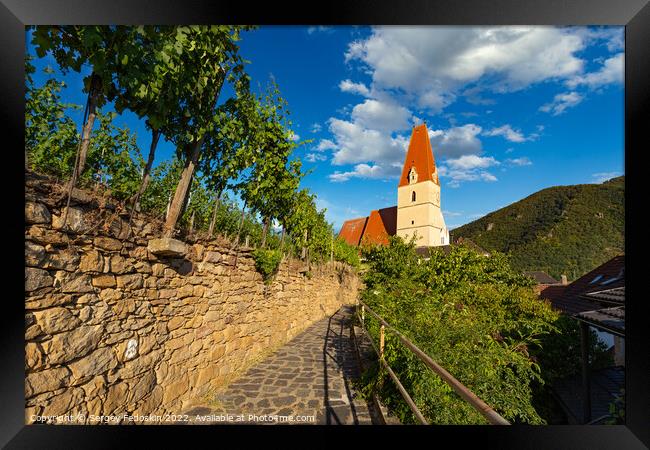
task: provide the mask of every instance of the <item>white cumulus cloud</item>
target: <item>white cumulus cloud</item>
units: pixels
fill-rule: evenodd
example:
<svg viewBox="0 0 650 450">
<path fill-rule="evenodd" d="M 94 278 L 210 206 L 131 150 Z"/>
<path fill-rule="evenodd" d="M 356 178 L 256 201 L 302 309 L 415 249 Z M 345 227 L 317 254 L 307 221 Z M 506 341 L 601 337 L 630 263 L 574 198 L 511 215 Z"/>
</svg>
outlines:
<svg viewBox="0 0 650 450">
<path fill-rule="evenodd" d="M 464 170 L 464 171 L 477 169 L 480 168 L 485 168 L 499 164 L 499 162 L 492 157 L 482 157 L 475 155 L 465 155 L 461 157 L 456 159 L 450 159 L 446 161 L 446 164 L 449 168 L 457 170 Z"/>
<path fill-rule="evenodd" d="M 550 113 L 555 116 L 559 115 L 566 111 L 567 109 L 575 106 L 581 102 L 584 97 L 573 90 L 572 92 L 560 93 L 555 96 L 552 102 L 543 105 L 538 109 L 541 111 Z"/>
<path fill-rule="evenodd" d="M 520 143 L 530 139 L 525 136 L 521 131 L 513 129 L 509 123 L 500 127 L 493 128 L 484 132 L 484 135 L 489 136 L 503 136 L 507 140 L 511 142 Z"/>
<path fill-rule="evenodd" d="M 310 153 L 306 154 L 305 159 L 306 161 L 311 162 L 323 161 L 327 160 L 327 157 L 321 153 Z"/>
<path fill-rule="evenodd" d="M 446 130 L 429 130 L 429 136 L 435 157 L 451 158 L 458 157 L 469 154 L 476 154 L 482 152 L 482 144 L 480 140 L 477 136 L 481 133 L 482 129 L 480 126 L 473 124 L 468 124 L 458 127 L 453 127 Z"/>
<path fill-rule="evenodd" d="M 408 141 L 404 138 L 399 136 L 394 138 L 388 134 L 374 129 L 369 129 L 358 123 L 332 118 L 329 122 L 329 127 L 334 136 L 336 143 L 336 148 L 332 162 L 335 165 L 374 162 L 403 163 L 404 155 Z"/>
<path fill-rule="evenodd" d="M 498 180 L 495 176 L 485 170 L 490 167 L 499 165 L 501 163 L 492 157 L 482 157 L 475 155 L 465 155 L 458 158 L 446 160 L 444 164 L 439 167 L 440 176 L 450 179 L 448 185 L 451 187 L 459 187 L 461 182 L 470 181 L 481 181 L 493 182 Z"/>
<path fill-rule="evenodd" d="M 566 82 L 567 86 L 572 89 L 580 85 L 585 85 L 588 87 L 593 88 L 612 83 L 622 83 L 624 79 L 624 53 L 620 53 L 605 60 L 600 70 L 582 75 L 575 76 Z"/>
<path fill-rule="evenodd" d="M 342 182 L 347 181 L 351 178 L 360 178 L 379 179 L 394 178 L 399 176 L 399 171 L 395 171 L 394 168 L 388 170 L 382 165 L 357 164 L 352 171 L 343 172 L 337 171 L 329 175 L 329 179 L 334 182 Z"/>
<path fill-rule="evenodd" d="M 505 162 L 513 166 L 527 166 L 532 165 L 532 163 L 528 157 L 520 157 L 522 158 L 507 159 Z"/>
<path fill-rule="evenodd" d="M 374 27 L 371 35 L 366 39 L 354 41 L 349 45 L 345 57 L 347 62 L 357 60 L 364 64 L 372 75 L 373 88 L 379 89 L 397 89 L 418 99 L 420 106 L 437 111 L 454 101 L 458 89 L 487 77 L 491 80 L 482 85 L 495 92 L 513 91 L 524 88 L 531 84 L 551 79 L 566 79 L 581 73 L 584 61 L 575 54 L 585 47 L 586 38 L 568 29 L 553 27 L 524 27 L 520 26 L 480 27 L 449 27 L 391 26 L 387 27 Z"/>
<path fill-rule="evenodd" d="M 409 127 L 409 121 L 411 114 L 408 109 L 393 102 L 388 102 L 368 99 L 354 107 L 351 114 L 352 120 L 356 123 L 368 129 L 383 131 L 389 133 L 394 131 L 403 130 Z"/>
<path fill-rule="evenodd" d="M 602 172 L 600 173 L 596 173 L 592 174 L 593 182 L 599 184 L 621 175 L 623 175 L 619 172 Z"/>
<path fill-rule="evenodd" d="M 370 94 L 370 90 L 362 83 L 355 83 L 348 79 L 342 80 L 339 84 L 339 89 L 343 92 L 347 92 L 359 94 L 368 97 Z"/>
<path fill-rule="evenodd" d="M 326 139 L 322 139 L 319 143 L 316 149 L 317 151 L 334 150 L 338 147 L 337 146 L 332 140 Z"/>
</svg>

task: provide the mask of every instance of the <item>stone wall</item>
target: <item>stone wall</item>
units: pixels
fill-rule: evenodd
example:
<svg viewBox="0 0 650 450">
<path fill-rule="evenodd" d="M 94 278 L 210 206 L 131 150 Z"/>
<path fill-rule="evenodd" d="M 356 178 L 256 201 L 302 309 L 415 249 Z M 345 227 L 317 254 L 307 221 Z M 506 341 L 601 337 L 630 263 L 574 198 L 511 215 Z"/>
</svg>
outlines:
<svg viewBox="0 0 650 450">
<path fill-rule="evenodd" d="M 258 358 L 288 341 L 312 323 L 355 299 L 358 287 L 357 277 L 348 266 L 338 263 L 312 268 L 309 273 L 300 261 L 283 262 L 275 279 L 266 285 L 255 268 L 250 249 L 231 250 L 232 244 L 222 240 L 188 241 L 184 258 L 157 257 L 147 250 L 149 240 L 159 236 L 160 222 L 137 214 L 129 236 L 126 216 L 121 205 L 96 193 L 75 189 L 64 231 L 61 226 L 66 197 L 62 187 L 48 179 L 29 174 L 26 181 L 25 229 L 26 423 L 35 415 L 83 414 L 89 424 L 89 415 L 153 414 L 180 413 L 197 400 L 239 373 Z"/>
</svg>

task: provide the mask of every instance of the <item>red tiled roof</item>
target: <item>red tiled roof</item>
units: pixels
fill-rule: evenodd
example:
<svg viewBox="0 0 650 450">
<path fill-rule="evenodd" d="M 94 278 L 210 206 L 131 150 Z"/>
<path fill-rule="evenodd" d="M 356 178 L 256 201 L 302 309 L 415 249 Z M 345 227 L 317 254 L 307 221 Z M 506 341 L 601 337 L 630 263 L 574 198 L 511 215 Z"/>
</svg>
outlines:
<svg viewBox="0 0 650 450">
<path fill-rule="evenodd" d="M 408 176 L 410 169 L 414 166 L 418 176 L 418 182 L 429 180 L 433 181 L 439 184 L 438 173 L 433 174 L 435 170 L 435 163 L 427 129 L 424 123 L 413 128 L 407 154 L 405 160 L 401 177 L 399 183 L 399 187 L 409 185 Z"/>
<path fill-rule="evenodd" d="M 361 240 L 368 218 L 367 216 L 362 218 L 352 219 L 347 221 L 343 224 L 338 236 L 342 238 L 350 245 L 358 246 Z"/>
<path fill-rule="evenodd" d="M 564 312 L 572 315 L 580 312 L 598 309 L 598 304 L 580 297 L 588 293 L 625 286 L 624 266 L 625 268 L 624 255 L 620 255 L 610 260 L 566 286 L 549 286 L 541 291 L 540 296 L 543 298 L 549 299 L 554 307 Z"/>
<path fill-rule="evenodd" d="M 377 210 L 378 211 L 384 225 L 384 227 L 390 237 L 396 234 L 397 216 L 397 206 L 390 207 Z"/>
<path fill-rule="evenodd" d="M 392 230 L 394 236 L 396 226 L 396 207 L 380 210 L 373 210 L 370 215 L 361 241 L 364 244 L 380 244 L 385 245 L 389 244 L 388 237 L 390 234 L 389 230 Z M 384 211 L 394 209 L 395 211 L 392 215 L 390 211 Z M 394 224 L 390 220 L 395 217 Z"/>
</svg>

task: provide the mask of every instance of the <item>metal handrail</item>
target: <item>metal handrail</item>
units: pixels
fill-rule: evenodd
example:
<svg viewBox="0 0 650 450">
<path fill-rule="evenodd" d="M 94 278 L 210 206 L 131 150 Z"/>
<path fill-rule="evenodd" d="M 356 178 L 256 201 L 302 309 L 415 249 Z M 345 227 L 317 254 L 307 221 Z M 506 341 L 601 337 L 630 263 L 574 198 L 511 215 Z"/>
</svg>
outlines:
<svg viewBox="0 0 650 450">
<path fill-rule="evenodd" d="M 381 324 L 380 331 L 380 351 L 378 352 L 371 338 L 370 341 L 373 347 L 378 354 L 384 366 L 388 369 L 392 379 L 396 382 L 400 391 L 416 416 L 422 423 L 426 424 L 426 422 L 408 394 L 399 381 L 384 359 L 383 354 L 384 328 L 386 328 L 395 333 L 403 344 L 419 357 L 422 362 L 454 389 L 456 393 L 485 417 L 491 425 L 509 425 L 511 424 L 488 405 L 442 367 L 405 337 L 370 308 L 363 301 L 357 300 L 361 307 L 361 314 L 360 321 L 365 332 L 365 325 L 364 327 L 365 313 L 366 308 Z"/>
</svg>

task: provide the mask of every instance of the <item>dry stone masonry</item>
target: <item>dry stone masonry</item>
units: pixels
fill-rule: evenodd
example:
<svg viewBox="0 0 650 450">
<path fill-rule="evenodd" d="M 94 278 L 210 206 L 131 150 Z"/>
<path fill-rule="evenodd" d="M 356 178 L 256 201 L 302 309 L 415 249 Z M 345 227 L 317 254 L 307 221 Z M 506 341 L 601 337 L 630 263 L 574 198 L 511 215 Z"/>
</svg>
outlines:
<svg viewBox="0 0 650 450">
<path fill-rule="evenodd" d="M 160 222 L 139 214 L 132 221 L 132 232 L 128 232 L 128 218 L 121 205 L 97 193 L 74 188 L 65 228 L 61 228 L 67 200 L 64 188 L 50 179 L 28 173 L 26 181 L 25 228 L 25 370 L 26 423 L 36 416 L 83 415 L 89 424 L 91 415 L 138 415 L 179 413 L 242 372 L 263 355 L 287 342 L 311 324 L 355 300 L 359 282 L 355 274 L 348 266 L 336 262 L 306 271 L 301 261 L 283 261 L 273 282 L 267 285 L 256 270 L 249 249 L 232 250 L 232 245 L 224 240 L 200 241 L 185 239 L 184 257 L 157 256 L 149 250 L 149 243 L 160 236 Z"/>
</svg>

